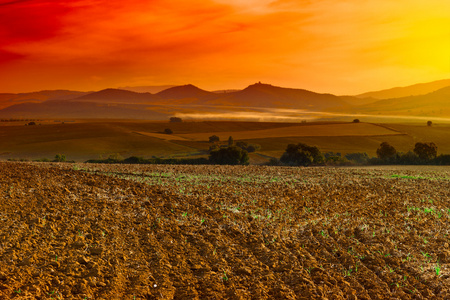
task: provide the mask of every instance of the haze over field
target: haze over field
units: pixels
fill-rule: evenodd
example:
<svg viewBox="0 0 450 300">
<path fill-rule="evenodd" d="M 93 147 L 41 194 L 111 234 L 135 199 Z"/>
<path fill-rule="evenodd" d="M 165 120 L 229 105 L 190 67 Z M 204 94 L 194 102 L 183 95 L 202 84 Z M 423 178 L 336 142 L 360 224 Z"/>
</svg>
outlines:
<svg viewBox="0 0 450 300">
<path fill-rule="evenodd" d="M 244 89 L 222 92 L 210 92 L 190 84 L 186 85 L 170 87 L 156 93 L 130 91 L 133 89 L 106 89 L 94 92 L 83 92 L 59 90 L 17 94 L 0 94 L 0 118 L 6 119 L 10 118 L 23 119 L 37 118 L 52 119 L 58 118 L 79 119 L 132 119 L 167 120 L 171 116 L 181 117 L 185 120 L 228 120 L 294 122 L 318 120 L 348 120 L 352 118 L 362 118 L 366 121 L 377 122 L 420 122 L 429 120 L 445 123 L 450 122 L 450 79 L 418 85 L 368 93 L 366 98 L 362 95 L 352 96 L 341 96 L 317 93 L 302 89 L 284 88 L 262 83 L 253 84 Z M 396 94 L 399 98 L 385 98 Z M 151 89 L 151 87 L 139 87 L 139 89 Z"/>
</svg>

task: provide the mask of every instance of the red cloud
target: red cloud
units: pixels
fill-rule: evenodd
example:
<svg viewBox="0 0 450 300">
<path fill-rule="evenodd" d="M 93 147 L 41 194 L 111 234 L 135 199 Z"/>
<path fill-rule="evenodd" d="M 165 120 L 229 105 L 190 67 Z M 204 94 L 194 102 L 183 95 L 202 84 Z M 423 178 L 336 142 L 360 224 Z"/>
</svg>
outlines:
<svg viewBox="0 0 450 300">
<path fill-rule="evenodd" d="M 14 43 L 32 41 L 48 38 L 57 35 L 61 27 L 61 18 L 72 10 L 62 2 L 58 1 L 51 2 L 47 1 L 12 1 L 0 5 L 0 35 L 3 45 L 8 45 Z"/>
</svg>

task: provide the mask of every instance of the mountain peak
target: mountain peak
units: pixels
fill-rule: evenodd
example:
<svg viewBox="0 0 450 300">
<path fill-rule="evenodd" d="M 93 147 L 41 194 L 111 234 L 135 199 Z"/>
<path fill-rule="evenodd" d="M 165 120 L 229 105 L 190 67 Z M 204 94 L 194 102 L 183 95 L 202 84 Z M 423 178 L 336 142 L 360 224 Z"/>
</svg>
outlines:
<svg viewBox="0 0 450 300">
<path fill-rule="evenodd" d="M 156 94 L 159 96 L 163 98 L 170 99 L 179 99 L 190 98 L 203 99 L 210 98 L 217 95 L 214 94 L 214 93 L 203 90 L 191 84 L 187 84 L 185 85 L 177 86 L 169 88 L 158 93 Z"/>
<path fill-rule="evenodd" d="M 138 93 L 126 90 L 111 88 L 106 89 L 95 92 L 79 97 L 73 100 L 82 101 L 109 102 L 114 103 L 134 103 L 132 102 L 141 103 L 146 103 L 155 100 L 159 99 L 158 97 L 152 94 L 148 93 Z"/>
</svg>

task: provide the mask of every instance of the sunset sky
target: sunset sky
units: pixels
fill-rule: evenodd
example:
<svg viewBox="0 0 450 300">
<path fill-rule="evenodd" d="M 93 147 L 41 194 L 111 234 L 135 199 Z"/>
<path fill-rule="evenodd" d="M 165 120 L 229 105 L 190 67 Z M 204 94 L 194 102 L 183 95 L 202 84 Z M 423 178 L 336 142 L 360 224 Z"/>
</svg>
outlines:
<svg viewBox="0 0 450 300">
<path fill-rule="evenodd" d="M 109 87 L 178 84 L 191 83 L 207 90 L 242 88 L 259 81 L 285 87 L 303 88 L 318 92 L 328 92 L 338 94 L 352 94 L 442 79 L 450 78 L 450 0 L 201 0 L 45 0 L 2 0 L 0 4 L 0 92 L 25 92 L 47 89 L 97 90 Z"/>
</svg>

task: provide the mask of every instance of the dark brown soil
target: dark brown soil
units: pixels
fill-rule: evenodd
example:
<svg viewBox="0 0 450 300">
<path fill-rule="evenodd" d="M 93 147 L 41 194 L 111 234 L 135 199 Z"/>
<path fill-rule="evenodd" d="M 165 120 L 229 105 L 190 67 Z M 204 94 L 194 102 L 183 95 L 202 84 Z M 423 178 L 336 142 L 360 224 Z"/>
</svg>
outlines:
<svg viewBox="0 0 450 300">
<path fill-rule="evenodd" d="M 450 299 L 450 275 L 449 268 L 450 172 L 448 168 L 289 168 L 267 167 L 76 165 L 65 164 L 0 163 L 0 299 L 331 299 Z"/>
</svg>

